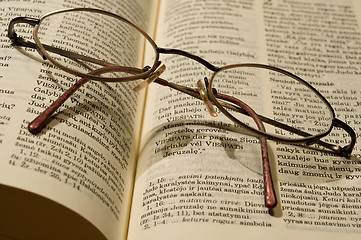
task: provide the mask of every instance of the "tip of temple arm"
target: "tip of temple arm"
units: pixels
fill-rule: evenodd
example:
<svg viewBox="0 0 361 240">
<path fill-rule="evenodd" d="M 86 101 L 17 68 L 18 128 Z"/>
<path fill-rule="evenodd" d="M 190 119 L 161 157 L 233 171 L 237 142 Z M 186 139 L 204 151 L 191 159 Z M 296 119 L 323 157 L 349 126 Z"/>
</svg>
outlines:
<svg viewBox="0 0 361 240">
<path fill-rule="evenodd" d="M 37 118 L 31 122 L 28 126 L 28 128 L 29 132 L 35 135 L 41 132 L 42 129 L 44 125 L 44 121 L 41 121 L 41 120 Z"/>
</svg>

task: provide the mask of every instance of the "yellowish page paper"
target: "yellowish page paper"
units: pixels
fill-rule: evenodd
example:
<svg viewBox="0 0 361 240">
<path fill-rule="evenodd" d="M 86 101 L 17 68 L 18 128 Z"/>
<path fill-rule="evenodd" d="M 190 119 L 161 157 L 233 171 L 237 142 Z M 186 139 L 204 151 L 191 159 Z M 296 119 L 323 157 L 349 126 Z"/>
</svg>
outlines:
<svg viewBox="0 0 361 240">
<path fill-rule="evenodd" d="M 93 7 L 117 13 L 139 25 L 145 30 L 153 29 L 152 25 L 154 1 L 101 1 L 97 0 L 76 2 L 72 1 L 25 1 L 6 1 L 1 3 L 0 8 L 2 21 L 0 69 L 0 151 L 2 155 L 0 166 L 0 181 L 1 185 L 22 189 L 45 197 L 69 208 L 92 223 L 108 239 L 123 239 L 126 233 L 135 160 L 143 103 L 143 93 L 135 93 L 132 89 L 137 83 L 110 83 L 88 82 L 67 101 L 42 132 L 35 136 L 28 132 L 26 125 L 74 83 L 78 78 L 55 68 L 48 62 L 42 60 L 35 50 L 14 49 L 7 37 L 7 28 L 11 19 L 19 16 L 38 17 L 50 11 L 72 7 Z M 23 25 L 15 27 L 19 35 L 31 38 L 32 26 Z M 142 45 L 128 53 L 128 58 L 138 57 L 142 61 Z M 82 34 L 71 36 L 67 39 L 57 39 L 65 42 L 82 43 Z M 18 223 L 16 218 L 22 218 L 23 215 L 12 214 L 13 220 L 3 215 L 2 218 L 14 226 Z M 101 51 L 107 43 L 99 43 L 89 51 Z M 26 230 L 16 232 L 27 238 Z M 45 232 L 46 228 L 37 234 Z"/>
<path fill-rule="evenodd" d="M 181 93 L 153 84 L 150 89 L 146 107 L 145 124 L 135 186 L 129 235 L 129 239 L 261 239 L 270 238 L 291 239 L 359 239 L 361 206 L 360 197 L 360 145 L 357 141 L 352 157 L 348 159 L 316 150 L 269 141 L 269 150 L 278 204 L 272 215 L 264 206 L 263 181 L 259 140 L 244 133 L 232 131 L 232 124 L 221 114 L 216 118 L 210 118 L 203 103 Z M 182 49 L 200 56 L 218 66 L 237 63 L 254 62 L 274 65 L 288 70 L 302 77 L 323 93 L 334 107 L 338 118 L 349 123 L 359 137 L 360 129 L 360 58 L 361 26 L 358 1 L 251 1 L 162 1 L 156 42 L 161 47 Z M 179 56 L 165 55 L 161 58 L 168 70 L 161 77 L 167 80 L 196 88 L 197 81 L 213 74 L 197 63 Z M 275 119 L 287 120 L 279 102 L 272 103 L 272 98 L 280 97 L 270 89 L 275 86 L 261 85 L 256 90 L 260 97 L 254 104 L 261 102 L 273 115 Z M 348 135 L 336 129 L 325 141 L 344 144 Z"/>
</svg>

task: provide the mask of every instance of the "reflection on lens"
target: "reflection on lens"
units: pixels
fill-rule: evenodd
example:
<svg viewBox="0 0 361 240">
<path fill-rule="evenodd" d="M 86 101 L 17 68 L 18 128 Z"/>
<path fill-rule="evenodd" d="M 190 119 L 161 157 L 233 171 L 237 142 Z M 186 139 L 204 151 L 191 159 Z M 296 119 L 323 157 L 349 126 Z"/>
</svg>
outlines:
<svg viewBox="0 0 361 240">
<path fill-rule="evenodd" d="M 74 11 L 61 12 L 44 17 L 39 25 L 38 34 L 38 38 L 50 56 L 54 60 L 59 64 L 71 70 L 86 74 L 93 70 L 112 65 L 141 68 L 147 65 L 152 67 L 155 64 L 155 51 L 152 51 L 154 56 L 150 62 L 143 63 L 142 54 L 145 46 L 149 47 L 154 49 L 152 45 L 137 28 L 120 18 L 102 13 L 93 11 L 76 10 Z M 118 78 L 131 76 L 129 73 L 121 73 L 108 73 L 108 75 L 102 75 L 102 77 Z M 46 47 L 51 45 L 53 48 Z"/>
<path fill-rule="evenodd" d="M 212 88 L 216 88 L 219 93 L 225 94 L 236 98 L 242 101 L 251 107 L 260 117 L 264 124 L 267 133 L 290 139 L 300 139 L 324 133 L 328 131 L 331 126 L 333 117 L 333 111 L 325 101 L 310 87 L 297 78 L 280 71 L 272 70 L 255 65 L 233 65 L 225 68 L 214 75 L 212 83 Z M 226 109 L 233 117 L 257 130 L 259 130 L 253 119 L 240 111 L 230 109 Z"/>
</svg>

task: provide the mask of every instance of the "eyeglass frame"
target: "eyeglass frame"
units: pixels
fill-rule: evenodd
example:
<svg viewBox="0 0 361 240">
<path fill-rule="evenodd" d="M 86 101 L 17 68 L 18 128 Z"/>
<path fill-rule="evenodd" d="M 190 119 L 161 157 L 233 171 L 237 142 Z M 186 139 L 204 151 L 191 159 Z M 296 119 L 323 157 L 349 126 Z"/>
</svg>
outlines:
<svg viewBox="0 0 361 240">
<path fill-rule="evenodd" d="M 11 20 L 8 29 L 8 35 L 13 45 L 18 46 L 31 48 L 37 50 L 44 60 L 48 60 L 60 69 L 64 71 L 82 78 L 59 99 L 57 108 L 46 114 L 46 118 L 49 118 L 64 101 L 83 84 L 89 80 L 93 80 L 107 82 L 127 82 L 141 79 L 154 78 L 154 82 L 182 92 L 201 100 L 204 97 L 209 98 L 210 102 L 216 106 L 221 112 L 233 122 L 250 131 L 257 137 L 260 138 L 263 152 L 262 155 L 263 163 L 268 157 L 266 139 L 289 144 L 304 144 L 308 146 L 313 144 L 317 144 L 324 147 L 341 156 L 349 157 L 356 143 L 356 135 L 353 129 L 347 124 L 336 117 L 334 109 L 325 97 L 316 89 L 310 84 L 296 75 L 283 69 L 269 65 L 254 63 L 249 63 L 235 64 L 217 67 L 201 57 L 179 49 L 165 48 L 158 47 L 152 38 L 142 29 L 130 21 L 116 14 L 99 9 L 89 8 L 70 8 L 50 12 L 39 18 L 23 17 L 18 17 Z M 103 61 L 90 58 L 86 56 L 42 44 L 37 36 L 39 25 L 43 19 L 55 14 L 72 11 L 81 11 L 94 12 L 114 17 L 130 25 L 139 31 L 151 45 L 155 52 L 155 58 L 153 66 L 148 66 L 141 70 L 136 68 L 118 66 L 118 71 L 122 71 L 135 74 L 137 75 L 118 78 L 110 78 L 98 76 L 100 73 L 113 71 L 117 67 Z M 250 67 L 266 69 L 286 75 L 305 85 L 315 93 L 327 106 L 331 112 L 332 116 L 332 121 L 328 130 L 320 134 L 312 135 L 269 118 L 257 114 L 250 107 L 240 100 L 217 92 L 212 86 L 215 75 L 219 72 L 233 67 Z M 203 65 L 213 73 L 209 81 L 205 81 L 206 85 L 205 89 L 206 93 L 202 95 L 200 89 L 195 89 L 166 81 L 155 74 L 159 66 L 160 54 L 171 54 L 180 55 L 191 59 Z M 65 67 L 60 64 L 51 57 L 47 51 L 51 51 L 72 59 L 77 59 L 95 61 L 105 67 L 86 74 Z M 319 140 L 328 135 L 334 127 L 339 127 L 348 133 L 351 138 L 350 143 L 343 147 Z M 262 128 L 263 122 L 271 124 L 302 136 L 305 137 L 299 139 L 285 138 L 268 133 Z M 33 36 L 35 43 L 29 41 L 23 38 L 18 37 L 14 29 L 15 24 L 21 23 L 29 24 L 34 27 Z M 224 107 L 239 111 L 250 116 L 257 124 L 258 130 L 240 121 L 228 112 Z M 224 101 L 231 102 L 238 106 L 232 106 Z M 265 191 L 274 191 L 272 184 L 272 188 Z M 217 98 L 224 100 L 221 103 Z M 247 106 L 249 110 L 244 110 Z M 266 174 L 270 174 L 269 169 Z"/>
</svg>

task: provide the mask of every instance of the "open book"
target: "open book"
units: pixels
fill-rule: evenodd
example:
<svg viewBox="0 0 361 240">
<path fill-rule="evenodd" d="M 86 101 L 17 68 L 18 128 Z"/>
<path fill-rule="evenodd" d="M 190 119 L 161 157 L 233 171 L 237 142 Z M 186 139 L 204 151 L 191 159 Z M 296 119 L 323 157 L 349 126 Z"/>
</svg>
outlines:
<svg viewBox="0 0 361 240">
<path fill-rule="evenodd" d="M 333 105 L 337 118 L 350 125 L 359 138 L 361 130 L 361 3 L 357 0 L 244 0 L 240 1 L 226 0 L 158 0 L 88 0 L 79 2 L 67 0 L 10 0 L 1 2 L 0 79 L 0 239 L 215 239 L 259 239 L 272 237 L 276 239 L 359 239 L 361 231 L 361 145 L 357 141 L 351 156 L 343 157 L 317 146 L 294 145 L 267 140 L 273 182 L 278 203 L 272 211 L 265 207 L 260 139 L 241 129 L 216 109 L 218 117 L 210 116 L 203 101 L 155 83 L 138 92 L 132 90 L 143 80 L 109 83 L 88 81 L 64 103 L 36 136 L 28 131 L 28 124 L 80 78 L 59 69 L 47 60 L 43 60 L 33 48 L 13 47 L 7 35 L 8 24 L 13 18 L 21 16 L 38 18 L 50 11 L 72 7 L 88 7 L 106 10 L 128 19 L 149 34 L 160 47 L 182 49 L 205 59 L 216 66 L 244 63 L 257 63 L 275 66 L 296 74 L 316 88 Z M 175 55 L 163 55 L 160 60 L 168 68 L 161 75 L 161 79 L 195 88 L 198 80 L 211 76 L 212 72 L 193 60 Z M 276 121 L 298 124 L 303 115 L 287 115 L 287 98 L 283 98 L 271 85 L 264 85 L 242 92 L 231 83 L 224 88 L 246 97 L 255 93 L 259 100 L 252 105 L 262 105 Z M 80 31 L 74 35 L 56 39 L 61 44 L 76 43 L 88 52 L 102 52 L 111 42 L 100 42 L 87 48 L 87 31 Z M 336 127 L 322 141 L 343 146 L 349 143 L 348 134 Z M 151 58 L 148 47 L 142 44 L 123 55 L 144 62 Z M 21 23 L 16 29 L 17 33 L 31 40 L 32 27 Z M 320 125 L 325 116 L 321 115 L 313 122 Z M 63 18 L 65 30 L 72 18 Z M 311 112 L 318 106 L 310 104 Z"/>
</svg>

